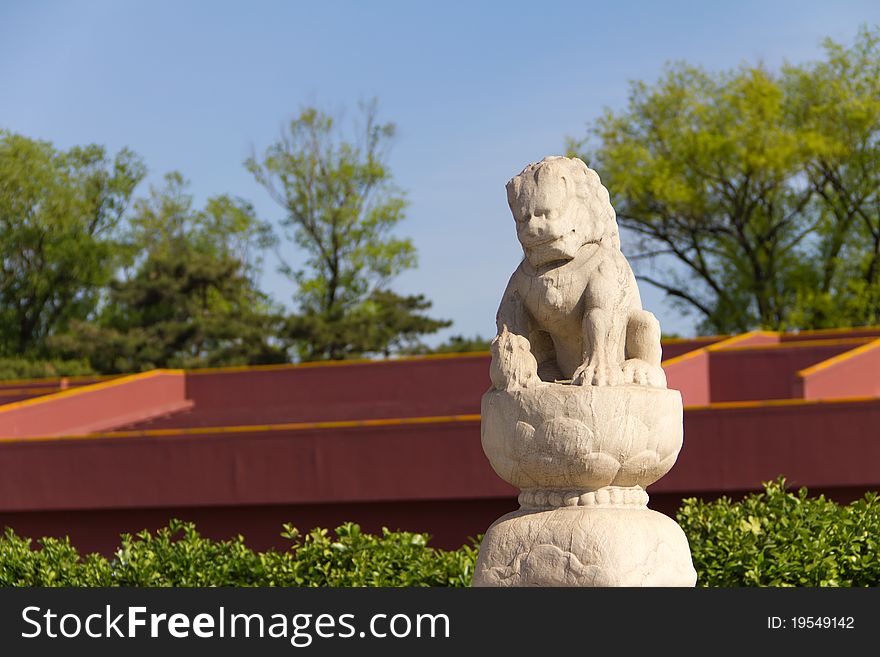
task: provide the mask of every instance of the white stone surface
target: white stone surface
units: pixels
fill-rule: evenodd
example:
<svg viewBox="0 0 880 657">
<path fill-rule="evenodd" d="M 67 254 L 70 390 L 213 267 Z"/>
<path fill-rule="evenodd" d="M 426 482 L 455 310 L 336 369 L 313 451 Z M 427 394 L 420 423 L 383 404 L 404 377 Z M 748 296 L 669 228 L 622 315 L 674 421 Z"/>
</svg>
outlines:
<svg viewBox="0 0 880 657">
<path fill-rule="evenodd" d="M 686 538 L 680 527 L 667 516 L 643 507 L 631 509 L 609 506 L 604 508 L 564 507 L 541 511 L 522 510 L 506 515 L 493 524 L 484 538 L 475 570 L 473 586 L 694 586 L 696 579 Z"/>
<path fill-rule="evenodd" d="M 633 385 L 609 387 L 565 385 L 539 382 L 532 387 L 508 390 L 491 390 L 483 396 L 481 408 L 481 429 L 483 449 L 498 475 L 518 488 L 539 487 L 572 488 L 594 491 L 605 486 L 648 486 L 670 471 L 682 446 L 682 405 L 679 391 Z"/>
<path fill-rule="evenodd" d="M 490 375 L 493 387 L 482 399 L 482 446 L 494 469 L 503 479 L 522 489 L 520 510 L 499 519 L 488 531 L 482 544 L 473 584 L 477 586 L 692 586 L 696 580 L 685 535 L 674 521 L 647 508 L 646 487 L 668 473 L 682 446 L 682 408 L 680 392 L 667 389 L 661 363 L 660 326 L 652 314 L 643 310 L 633 272 L 622 254 L 614 210 L 597 174 L 576 158 L 551 157 L 528 166 L 507 184 L 508 200 L 525 256 L 506 288 L 497 316 L 498 336 L 492 341 Z"/>
<path fill-rule="evenodd" d="M 601 185 L 598 175 L 579 160 L 553 156 L 528 166 L 507 184 L 508 200 L 525 257 L 511 277 L 496 317 L 499 336 L 506 330 L 527 340 L 541 379 L 546 381 L 569 380 L 576 384 L 615 385 L 627 382 L 665 388 L 666 380 L 660 365 L 660 326 L 652 314 L 643 310 L 635 277 L 621 250 L 616 218 L 607 190 Z M 505 375 L 515 378 L 519 373 L 510 369 Z"/>
</svg>

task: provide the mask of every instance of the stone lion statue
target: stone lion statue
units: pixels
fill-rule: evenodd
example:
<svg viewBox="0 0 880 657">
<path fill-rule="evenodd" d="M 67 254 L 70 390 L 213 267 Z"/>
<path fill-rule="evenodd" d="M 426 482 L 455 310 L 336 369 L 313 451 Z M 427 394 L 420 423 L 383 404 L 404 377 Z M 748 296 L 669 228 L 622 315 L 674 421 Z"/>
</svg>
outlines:
<svg viewBox="0 0 880 657">
<path fill-rule="evenodd" d="M 643 310 L 635 276 L 621 251 L 616 215 L 598 175 L 579 159 L 554 156 L 529 165 L 507 183 L 507 197 L 525 257 L 511 277 L 496 316 L 498 333 L 492 345 L 493 360 L 491 371 L 494 388 L 503 389 L 533 386 L 541 381 L 601 386 L 633 384 L 666 388 L 666 378 L 661 368 L 660 325 L 652 313 Z"/>
</svg>

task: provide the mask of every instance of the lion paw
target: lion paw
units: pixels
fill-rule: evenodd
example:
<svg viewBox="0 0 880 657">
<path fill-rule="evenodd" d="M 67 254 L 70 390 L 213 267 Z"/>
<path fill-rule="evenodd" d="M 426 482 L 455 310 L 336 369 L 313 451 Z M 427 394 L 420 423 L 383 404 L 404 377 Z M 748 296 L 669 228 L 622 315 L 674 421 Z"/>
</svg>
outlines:
<svg viewBox="0 0 880 657">
<path fill-rule="evenodd" d="M 645 361 L 640 359 L 631 359 L 626 361 L 623 366 L 623 382 L 629 384 L 634 384 L 662 388 L 666 388 L 667 384 L 665 373 L 661 367 L 652 365 Z"/>
<path fill-rule="evenodd" d="M 587 362 L 576 369 L 572 377 L 572 384 L 578 385 L 612 386 L 621 384 L 623 381 L 623 374 L 619 368 L 602 363 L 593 363 Z"/>
</svg>

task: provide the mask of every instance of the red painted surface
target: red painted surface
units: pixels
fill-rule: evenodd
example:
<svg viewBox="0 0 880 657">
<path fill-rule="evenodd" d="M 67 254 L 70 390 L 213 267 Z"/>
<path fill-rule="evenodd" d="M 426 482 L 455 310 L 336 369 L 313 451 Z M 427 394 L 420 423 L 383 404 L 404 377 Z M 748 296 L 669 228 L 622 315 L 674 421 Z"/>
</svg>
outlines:
<svg viewBox="0 0 880 657">
<path fill-rule="evenodd" d="M 649 492 L 685 492 L 698 495 L 711 492 L 755 490 L 760 483 L 783 475 L 801 485 L 818 488 L 850 486 L 873 490 L 880 485 L 880 399 L 864 402 L 800 403 L 751 407 L 697 409 L 687 410 L 684 415 L 684 447 L 673 470 L 650 488 Z"/>
<path fill-rule="evenodd" d="M 856 345 L 835 343 L 798 348 L 794 342 L 791 346 L 780 346 L 772 348 L 736 349 L 711 351 L 709 360 L 710 384 L 710 398 L 712 402 L 792 398 L 796 373 L 800 370 L 837 355 L 853 349 Z"/>
<path fill-rule="evenodd" d="M 672 363 L 664 363 L 663 367 L 667 378 L 667 387 L 681 391 L 684 406 L 708 404 L 710 400 L 709 371 L 709 354 L 705 349 L 691 355 L 687 355 Z"/>
<path fill-rule="evenodd" d="M 290 504 L 497 497 L 509 497 L 517 492 L 494 475 L 480 447 L 479 422 L 453 422 L 436 424 L 369 427 L 328 430 L 276 431 L 179 436 L 0 442 L 0 463 L 5 475 L 0 481 L 0 511 L 153 507 Z"/>
<path fill-rule="evenodd" d="M 391 360 L 320 367 L 257 368 L 234 371 L 188 371 L 186 396 L 195 403 L 191 411 L 116 428 L 145 429 L 225 426 L 296 422 L 451 415 L 479 413 L 481 396 L 490 388 L 488 372 L 490 359 L 486 354 L 451 358 Z M 689 379 L 680 381 L 687 386 L 694 385 Z M 693 399 L 701 399 L 698 391 Z"/>
<path fill-rule="evenodd" d="M 880 326 L 872 326 L 870 327 L 860 327 L 841 330 L 839 329 L 827 330 L 803 331 L 798 333 L 784 333 L 780 335 L 780 341 L 785 342 L 809 340 L 829 340 L 844 339 L 858 337 L 880 337 Z"/>
<path fill-rule="evenodd" d="M 284 523 L 291 523 L 304 533 L 315 527 L 334 529 L 346 522 L 358 522 L 366 532 L 381 534 L 382 528 L 428 533 L 434 536 L 429 545 L 452 550 L 470 542 L 469 538 L 483 533 L 499 517 L 519 507 L 515 497 L 495 498 L 406 501 L 308 505 L 271 505 L 134 509 L 103 509 L 72 512 L 60 511 L 12 513 L 0 512 L 0 527 L 13 526 L 19 535 L 31 537 L 56 536 L 61 527 L 82 553 L 96 552 L 111 555 L 119 545 L 119 536 L 123 533 L 135 533 L 143 529 L 154 530 L 167 525 L 171 517 L 195 522 L 200 533 L 216 540 L 228 539 L 241 534 L 252 549 L 261 550 L 272 548 L 283 550 L 290 546 L 290 542 L 280 536 Z"/>
<path fill-rule="evenodd" d="M 10 380 L 0 381 L 0 391 L 7 390 L 11 388 L 33 388 L 37 389 L 50 388 L 56 391 L 58 390 L 87 385 L 89 385 L 115 378 L 111 376 L 92 376 L 88 377 L 65 377 L 42 379 L 32 379 Z"/>
<path fill-rule="evenodd" d="M 780 344 L 780 335 L 774 332 L 756 331 L 742 334 L 729 338 L 722 343 L 717 343 L 710 346 L 712 350 L 733 346 L 741 347 Z"/>
<path fill-rule="evenodd" d="M 167 413 L 172 413 L 192 406 L 184 397 L 185 375 L 181 372 L 154 371 L 149 373 L 61 392 L 56 395 L 0 407 L 0 437 L 24 437 L 68 435 L 106 430 L 126 423 Z"/>
<path fill-rule="evenodd" d="M 219 539 L 242 532 L 253 547 L 284 546 L 278 534 L 284 521 L 306 529 L 315 526 L 332 527 L 349 520 L 361 522 L 369 532 L 388 527 L 436 534 L 439 546 L 456 547 L 516 505 L 516 490 L 498 479 L 481 450 L 477 420 L 348 428 L 215 431 L 197 435 L 172 432 L 176 429 L 294 422 L 478 414 L 480 398 L 488 387 L 488 356 L 358 363 L 324 367 L 293 367 L 193 372 L 155 388 L 110 386 L 32 406 L 54 411 L 27 415 L 29 435 L 48 434 L 47 428 L 101 426 L 169 429 L 170 435 L 156 436 L 0 441 L 0 527 L 7 523 L 26 536 L 70 534 L 81 549 L 113 550 L 121 532 L 163 526 L 170 517 L 193 519 L 204 533 Z M 880 487 L 880 398 L 866 402 L 787 404 L 685 410 L 685 444 L 675 469 L 651 488 L 651 507 L 672 514 L 683 497 L 738 496 L 781 474 L 794 484 L 843 495 Z M 710 347 L 665 367 L 671 387 L 682 389 L 686 405 L 707 405 L 711 392 L 720 396 L 742 394 L 729 385 L 746 371 L 757 381 L 747 395 L 777 395 L 787 375 L 789 383 L 800 358 L 821 359 L 840 347 L 830 344 L 817 347 L 721 350 Z M 822 370 L 808 382 L 810 394 L 877 395 L 878 349 Z M 151 419 L 129 413 L 155 412 L 164 393 L 173 404 L 193 403 L 191 410 Z M 776 342 L 779 337 L 758 333 L 734 342 L 739 345 Z M 0 412 L 0 435 L 10 435 L 3 417 L 28 405 Z M 88 403 L 62 406 L 64 399 Z"/>
<path fill-rule="evenodd" d="M 290 522 L 304 533 L 313 527 L 334 528 L 348 521 L 359 523 L 365 531 L 380 534 L 383 527 L 395 530 L 425 532 L 432 535 L 431 545 L 447 549 L 454 549 L 483 533 L 495 519 L 519 507 L 515 497 L 496 498 L 305 505 L 291 505 L 85 510 L 75 512 L 59 511 L 0 513 L 0 527 L 14 527 L 20 536 L 37 537 L 66 534 L 82 553 L 98 552 L 111 556 L 119 544 L 119 536 L 123 533 L 135 534 L 143 529 L 153 531 L 166 525 L 171 518 L 195 522 L 200 533 L 216 540 L 231 539 L 240 533 L 253 550 L 271 549 L 286 550 L 291 543 L 280 536 L 282 525 Z M 652 492 L 649 507 L 673 517 L 687 494 Z M 865 489 L 861 487 L 843 487 L 823 488 L 811 487 L 811 494 L 822 494 L 842 504 L 863 497 Z M 737 500 L 749 491 L 725 491 L 723 495 Z M 707 502 L 718 497 L 723 493 L 703 493 L 700 497 Z M 791 486 L 798 487 L 799 482 L 789 479 Z"/>
<path fill-rule="evenodd" d="M 703 405 L 713 402 L 711 380 L 711 354 L 727 345 L 765 345 L 778 343 L 778 336 L 772 333 L 752 332 L 718 341 L 683 355 L 677 358 L 664 361 L 663 367 L 666 374 L 668 387 L 681 390 L 684 406 Z"/>
<path fill-rule="evenodd" d="M 188 436 L 25 441 L 0 443 L 0 461 L 5 475 L 0 483 L 0 518 L 31 518 L 50 510 L 67 513 L 50 517 L 66 519 L 55 533 L 64 533 L 77 524 L 80 511 L 131 510 L 131 515 L 110 515 L 106 518 L 128 518 L 127 522 L 105 527 L 106 536 L 114 536 L 140 517 L 164 518 L 175 509 L 232 509 L 230 521 L 266 507 L 314 508 L 301 524 L 331 525 L 343 521 L 344 515 L 320 515 L 326 504 L 366 510 L 371 504 L 388 505 L 429 503 L 488 500 L 510 505 L 517 492 L 494 475 L 481 450 L 476 421 L 428 425 L 360 428 L 325 431 L 278 431 Z M 761 482 L 783 475 L 810 488 L 880 488 L 880 434 L 880 402 L 826 403 L 685 411 L 685 445 L 674 470 L 649 489 L 656 502 L 688 496 L 707 496 L 757 489 Z M 265 524 L 256 516 L 246 525 L 262 537 L 276 531 L 281 514 L 265 516 Z M 450 545 L 465 540 L 464 524 L 456 535 L 452 524 L 442 539 Z M 415 514 L 410 519 L 425 518 L 424 525 L 399 525 L 405 529 L 422 529 L 431 516 Z"/>
<path fill-rule="evenodd" d="M 714 336 L 712 337 L 697 338 L 689 340 L 677 340 L 669 342 L 662 342 L 662 360 L 668 360 L 680 356 L 691 351 L 712 345 L 727 338 L 729 336 Z"/>
<path fill-rule="evenodd" d="M 19 393 L 12 393 L 5 390 L 0 399 L 0 404 L 11 404 L 17 402 L 35 398 L 51 394 L 50 392 L 34 393 L 29 393 L 25 392 Z M 57 392 L 57 390 L 53 390 L 52 392 Z"/>
<path fill-rule="evenodd" d="M 324 430 L 279 431 L 183 436 L 0 442 L 0 459 L 5 475 L 0 482 L 0 511 L 113 508 L 251 505 L 502 497 L 509 497 L 517 492 L 494 474 L 481 451 L 478 422 L 454 422 L 437 424 Z M 880 402 L 820 403 L 685 411 L 685 444 L 675 468 L 651 490 L 702 492 L 751 489 L 781 473 L 811 486 L 877 486 L 880 480 Z"/>
<path fill-rule="evenodd" d="M 880 339 L 860 353 L 844 360 L 830 364 L 798 378 L 797 386 L 805 399 L 813 399 L 844 398 L 854 396 L 880 396 Z"/>
<path fill-rule="evenodd" d="M 7 404 L 52 394 L 64 390 L 90 385 L 106 380 L 112 377 L 77 377 L 69 379 L 65 378 L 0 381 L 0 404 Z"/>
<path fill-rule="evenodd" d="M 187 374 L 186 396 L 194 402 L 194 408 L 187 413 L 134 424 L 127 428 L 151 428 L 243 425 L 314 421 L 453 415 L 479 413 L 481 396 L 490 388 L 488 355 L 466 357 L 372 362 L 323 367 L 296 367 L 255 369 L 224 372 L 191 372 Z"/>
</svg>

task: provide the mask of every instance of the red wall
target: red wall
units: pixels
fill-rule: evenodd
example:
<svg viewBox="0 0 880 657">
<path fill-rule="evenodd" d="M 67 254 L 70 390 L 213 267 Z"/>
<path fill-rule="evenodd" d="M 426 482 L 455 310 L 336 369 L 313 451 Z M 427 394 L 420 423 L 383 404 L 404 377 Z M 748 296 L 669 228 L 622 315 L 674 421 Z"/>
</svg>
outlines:
<svg viewBox="0 0 880 657">
<path fill-rule="evenodd" d="M 125 428 L 151 428 L 245 425 L 313 421 L 453 415 L 479 413 L 481 396 L 490 388 L 488 355 L 466 357 L 389 361 L 315 367 L 293 367 L 224 371 L 187 372 L 186 396 L 196 404 L 192 411 L 162 419 L 129 425 Z"/>
<path fill-rule="evenodd" d="M 293 422 L 452 415 L 479 413 L 480 399 L 489 387 L 489 357 L 483 354 L 450 358 L 408 359 L 312 367 L 285 367 L 224 371 L 208 370 L 187 372 L 186 395 L 196 406 L 189 412 L 145 422 L 134 423 L 120 428 L 133 429 L 174 428 L 284 423 Z M 696 400 L 687 403 L 705 403 L 696 392 Z M 699 341 L 687 342 L 688 350 Z"/>
<path fill-rule="evenodd" d="M 442 545 L 461 544 L 486 517 L 513 507 L 516 491 L 495 476 L 481 450 L 478 421 L 293 431 L 255 431 L 185 435 L 0 442 L 0 518 L 24 534 L 80 532 L 89 545 L 113 545 L 119 532 L 147 526 L 158 526 L 185 509 L 193 520 L 208 519 L 217 530 L 236 531 L 239 523 L 260 542 L 276 535 L 281 522 L 332 527 L 346 520 L 364 519 L 368 528 L 385 516 L 384 525 L 442 533 Z M 787 403 L 740 408 L 685 411 L 685 443 L 674 470 L 649 489 L 654 507 L 671 512 L 682 496 L 708 497 L 757 489 L 761 482 L 785 475 L 793 483 L 819 489 L 880 488 L 880 399 L 867 402 Z"/>
<path fill-rule="evenodd" d="M 102 376 L 82 377 L 14 380 L 0 381 L 0 405 L 8 404 L 24 400 L 43 396 L 64 390 L 89 385 L 107 380 L 114 377 Z"/>
<path fill-rule="evenodd" d="M 696 338 L 688 340 L 682 340 L 676 339 L 673 341 L 666 341 L 662 342 L 662 360 L 669 360 L 677 357 L 691 351 L 708 346 L 727 338 L 729 336 L 714 336 L 710 337 Z"/>
<path fill-rule="evenodd" d="M 857 327 L 846 329 L 831 329 L 809 330 L 796 333 L 784 333 L 780 334 L 780 342 L 787 342 L 813 340 L 832 340 L 853 338 L 860 337 L 880 337 L 880 326 L 870 326 L 866 327 Z"/>
<path fill-rule="evenodd" d="M 783 346 L 768 348 L 719 350 L 710 352 L 709 372 L 711 402 L 792 398 L 796 374 L 800 370 L 854 348 L 852 344 L 830 344 L 805 347 Z"/>
<path fill-rule="evenodd" d="M 481 449 L 478 420 L 303 429 L 247 426 L 245 430 L 174 433 L 174 428 L 478 414 L 481 395 L 489 388 L 487 355 L 311 367 L 291 367 L 186 373 L 184 394 L 196 404 L 194 410 L 128 425 L 138 430 L 165 429 L 165 435 L 115 434 L 111 437 L 0 440 L 0 521 L 29 536 L 69 534 L 81 549 L 111 551 L 121 533 L 162 526 L 172 517 L 195 520 L 204 533 L 219 539 L 241 532 L 254 547 L 281 546 L 280 525 L 288 521 L 305 530 L 314 526 L 333 527 L 350 520 L 360 522 L 367 531 L 380 531 L 381 526 L 434 533 L 440 546 L 457 547 L 515 506 L 516 491 L 494 475 Z M 672 514 L 683 496 L 712 497 L 758 489 L 761 483 L 784 474 L 792 484 L 855 498 L 855 491 L 880 488 L 880 399 L 863 402 L 747 404 L 738 407 L 685 410 L 685 443 L 675 469 L 649 489 L 653 508 Z M 707 404 L 710 393 L 728 399 L 780 396 L 795 371 L 854 345 L 706 351 L 666 368 L 670 386 L 682 388 L 686 405 Z M 876 383 L 878 349 L 846 366 L 860 368 L 854 381 Z M 844 384 L 846 370 L 832 366 L 818 373 Z"/>
<path fill-rule="evenodd" d="M 0 462 L 5 475 L 0 481 L 0 511 L 287 504 L 439 499 L 510 496 L 516 492 L 493 474 L 481 449 L 478 421 L 319 430 L 245 432 L 186 435 L 0 442 Z"/>
<path fill-rule="evenodd" d="M 849 357 L 807 373 L 798 381 L 798 387 L 803 397 L 809 399 L 818 399 L 873 396 L 880 396 L 880 341 L 875 341 L 857 350 Z"/>
<path fill-rule="evenodd" d="M 0 528 L 11 526 L 21 536 L 33 537 L 69 535 L 73 544 L 83 553 L 96 552 L 111 555 L 119 544 L 119 536 L 123 533 L 133 534 L 145 529 L 153 531 L 164 526 L 173 518 L 194 522 L 202 535 L 218 540 L 230 539 L 241 533 L 251 549 L 264 550 L 269 548 L 286 549 L 291 543 L 280 536 L 284 523 L 291 523 L 303 533 L 315 527 L 334 529 L 346 522 L 357 522 L 365 531 L 380 534 L 383 528 L 428 533 L 432 535 L 431 545 L 447 549 L 455 549 L 469 542 L 468 538 L 482 534 L 499 517 L 518 508 L 515 495 L 501 498 L 485 498 L 462 500 L 434 500 L 308 505 L 270 505 L 125 509 L 100 509 L 76 511 L 0 512 Z"/>
<path fill-rule="evenodd" d="M 683 404 L 687 406 L 703 405 L 710 403 L 709 355 L 708 351 L 703 350 L 664 366 L 668 387 L 681 391 Z"/>
<path fill-rule="evenodd" d="M 126 376 L 97 384 L 63 391 L 57 394 L 0 406 L 0 437 L 34 437 L 82 434 L 116 428 L 120 425 L 165 413 L 172 413 L 189 407 L 193 404 L 184 398 L 185 378 L 183 371 L 152 370 L 141 374 Z"/>
<path fill-rule="evenodd" d="M 880 399 L 862 402 L 799 402 L 721 409 L 693 409 L 684 413 L 684 445 L 678 461 L 669 474 L 652 486 L 649 492 L 686 492 L 697 495 L 706 492 L 742 491 L 756 488 L 759 483 L 783 475 L 796 484 L 819 488 L 860 487 L 864 489 L 880 488 Z"/>
</svg>

